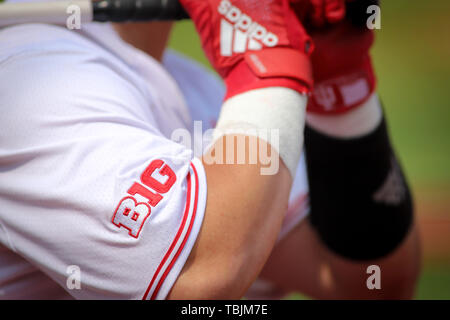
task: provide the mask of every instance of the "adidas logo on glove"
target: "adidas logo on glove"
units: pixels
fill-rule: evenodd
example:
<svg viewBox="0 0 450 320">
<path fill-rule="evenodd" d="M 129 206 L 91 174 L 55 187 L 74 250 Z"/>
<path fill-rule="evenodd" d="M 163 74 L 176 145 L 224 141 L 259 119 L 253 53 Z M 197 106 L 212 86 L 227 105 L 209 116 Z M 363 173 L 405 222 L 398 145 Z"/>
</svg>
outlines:
<svg viewBox="0 0 450 320">
<path fill-rule="evenodd" d="M 229 0 L 222 0 L 218 8 L 218 12 L 224 17 L 221 21 L 221 56 L 230 56 L 234 53 L 242 53 L 247 50 L 261 50 L 264 45 L 268 47 L 275 47 L 278 43 L 278 37 L 256 22 L 255 22 L 238 8 L 232 5 Z"/>
</svg>

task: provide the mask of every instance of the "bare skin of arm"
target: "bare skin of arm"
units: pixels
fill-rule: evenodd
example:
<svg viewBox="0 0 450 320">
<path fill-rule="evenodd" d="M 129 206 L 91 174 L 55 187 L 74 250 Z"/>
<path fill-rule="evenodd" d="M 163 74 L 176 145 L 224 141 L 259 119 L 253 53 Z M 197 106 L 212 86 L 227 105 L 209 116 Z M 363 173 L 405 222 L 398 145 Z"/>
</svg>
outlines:
<svg viewBox="0 0 450 320">
<path fill-rule="evenodd" d="M 208 187 L 207 205 L 203 224 L 195 246 L 172 290 L 169 295 L 168 299 L 237 299 L 241 298 L 262 269 L 274 245 L 287 208 L 288 198 L 292 180 L 286 167 L 282 164 L 278 173 L 270 176 L 261 175 L 260 171 L 261 165 L 229 165 L 217 164 L 209 165 L 205 164 Z M 266 143 L 260 140 L 259 143 Z"/>
</svg>

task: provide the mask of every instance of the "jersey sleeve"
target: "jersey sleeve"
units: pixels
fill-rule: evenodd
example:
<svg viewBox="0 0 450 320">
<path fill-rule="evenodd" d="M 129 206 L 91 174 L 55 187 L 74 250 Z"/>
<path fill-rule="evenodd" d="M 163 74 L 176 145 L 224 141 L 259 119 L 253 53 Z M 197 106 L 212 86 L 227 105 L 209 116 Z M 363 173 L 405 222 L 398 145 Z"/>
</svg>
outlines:
<svg viewBox="0 0 450 320">
<path fill-rule="evenodd" d="M 1 118 L 0 181 L 0 242 L 39 268 L 73 296 L 80 299 L 164 299 L 170 291 L 193 248 L 203 220 L 207 189 L 205 173 L 201 162 L 192 156 L 192 151 L 162 136 L 148 109 L 152 102 L 130 82 L 129 70 L 111 57 L 107 59 L 79 43 L 61 40 L 55 48 L 49 42 L 44 53 L 37 47 L 27 48 L 24 55 L 19 54 L 0 61 L 0 70 L 3 80 L 0 89 L 0 104 L 7 106 Z"/>
</svg>

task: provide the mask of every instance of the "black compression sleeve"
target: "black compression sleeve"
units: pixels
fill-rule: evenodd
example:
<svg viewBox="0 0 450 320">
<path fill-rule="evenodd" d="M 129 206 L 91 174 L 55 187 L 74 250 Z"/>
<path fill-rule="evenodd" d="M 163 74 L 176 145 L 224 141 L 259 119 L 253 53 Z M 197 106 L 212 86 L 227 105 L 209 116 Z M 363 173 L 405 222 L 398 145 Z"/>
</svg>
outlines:
<svg viewBox="0 0 450 320">
<path fill-rule="evenodd" d="M 311 221 L 326 246 L 339 255 L 354 260 L 368 260 L 380 258 L 390 253 L 402 242 L 409 230 L 413 220 L 413 212 L 411 194 L 401 168 L 391 146 L 386 124 L 384 119 L 374 132 L 363 137 L 352 139 L 337 139 L 318 132 L 307 126 L 305 130 L 305 145 L 311 204 Z"/>
</svg>

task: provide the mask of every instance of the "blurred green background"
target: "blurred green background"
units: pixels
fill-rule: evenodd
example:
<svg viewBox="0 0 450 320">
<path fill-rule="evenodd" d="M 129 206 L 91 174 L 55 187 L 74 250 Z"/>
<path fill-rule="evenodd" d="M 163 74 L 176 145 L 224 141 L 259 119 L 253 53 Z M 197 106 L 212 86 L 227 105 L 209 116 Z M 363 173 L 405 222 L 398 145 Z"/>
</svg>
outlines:
<svg viewBox="0 0 450 320">
<path fill-rule="evenodd" d="M 373 55 L 379 82 L 378 91 L 385 105 L 394 144 L 412 185 L 418 219 L 421 231 L 423 252 L 423 270 L 416 295 L 416 299 L 450 299 L 450 130 L 449 126 L 450 116 L 450 1 L 446 0 L 414 1 L 397 0 L 393 1 L 382 1 L 381 22 L 381 30 L 377 30 L 377 41 L 373 51 Z M 180 22 L 176 26 L 170 42 L 171 47 L 192 57 L 204 64 L 209 65 L 201 49 L 199 41 L 191 22 Z M 302 298 L 299 294 L 291 298 Z"/>
</svg>

